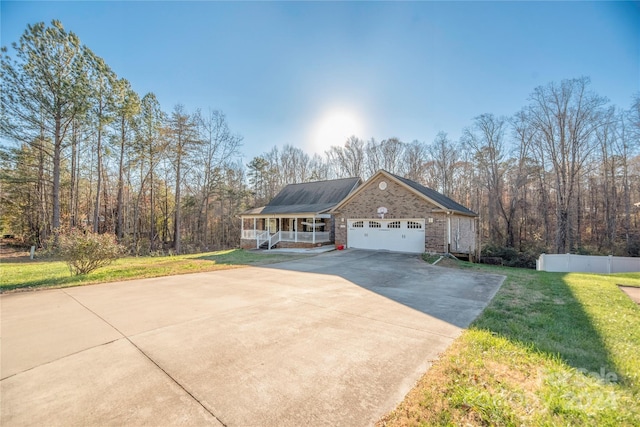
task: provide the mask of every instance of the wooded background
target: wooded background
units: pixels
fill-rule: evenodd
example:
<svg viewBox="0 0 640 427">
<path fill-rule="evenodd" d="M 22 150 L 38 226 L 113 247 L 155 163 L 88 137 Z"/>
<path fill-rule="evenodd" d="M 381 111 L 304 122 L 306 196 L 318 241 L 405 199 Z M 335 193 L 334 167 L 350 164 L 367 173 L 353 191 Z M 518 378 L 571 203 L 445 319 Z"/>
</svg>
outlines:
<svg viewBox="0 0 640 427">
<path fill-rule="evenodd" d="M 453 140 L 443 131 L 432 141 L 366 140 L 353 136 L 339 146 L 333 146 L 323 155 L 311 155 L 292 145 L 277 145 L 245 164 L 240 162 L 242 137 L 231 129 L 222 110 L 187 111 L 179 104 L 165 111 L 152 92 L 139 97 L 126 79 L 117 76 L 107 64 L 57 21 L 29 26 L 19 41 L 1 52 L 0 232 L 17 236 L 26 243 L 42 246 L 58 233 L 79 227 L 101 233 L 112 233 L 136 255 L 170 251 L 177 253 L 237 247 L 240 239 L 240 211 L 267 203 L 282 187 L 290 183 L 358 176 L 365 179 L 381 168 L 431 187 L 477 212 L 483 244 L 530 253 L 586 253 L 640 256 L 640 94 L 630 94 L 630 106 L 617 107 L 591 90 L 589 77 L 578 77 L 533 88 L 527 104 L 508 118 L 486 113 L 471 119 L 460 140 Z"/>
</svg>

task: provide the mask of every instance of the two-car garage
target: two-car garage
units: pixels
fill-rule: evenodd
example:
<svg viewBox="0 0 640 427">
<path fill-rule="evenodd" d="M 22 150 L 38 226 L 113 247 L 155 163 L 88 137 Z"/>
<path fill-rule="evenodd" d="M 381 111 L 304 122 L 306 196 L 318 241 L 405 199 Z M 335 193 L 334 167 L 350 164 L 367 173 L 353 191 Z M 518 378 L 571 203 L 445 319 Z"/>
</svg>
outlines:
<svg viewBox="0 0 640 427">
<path fill-rule="evenodd" d="M 399 252 L 422 253 L 425 249 L 425 223 L 424 219 L 347 219 L 347 237 L 348 247 L 352 248 L 395 251 Z"/>
<path fill-rule="evenodd" d="M 380 170 L 336 205 L 330 212 L 334 215 L 335 245 L 340 247 L 412 253 L 421 253 L 425 252 L 471 254 L 475 251 L 476 228 L 475 223 L 476 214 L 448 197 L 411 180 Z"/>
</svg>

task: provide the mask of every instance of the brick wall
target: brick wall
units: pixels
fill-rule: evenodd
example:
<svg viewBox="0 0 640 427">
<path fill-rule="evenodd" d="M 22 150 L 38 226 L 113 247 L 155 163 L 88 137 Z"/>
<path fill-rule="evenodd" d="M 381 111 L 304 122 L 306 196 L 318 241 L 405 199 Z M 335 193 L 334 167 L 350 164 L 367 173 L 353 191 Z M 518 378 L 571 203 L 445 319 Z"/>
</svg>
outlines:
<svg viewBox="0 0 640 427">
<path fill-rule="evenodd" d="M 399 184 L 382 176 L 380 176 L 373 180 L 335 214 L 335 243 L 336 247 L 340 245 L 347 247 L 347 219 L 362 218 L 379 218 L 376 210 L 380 207 L 386 207 L 388 211 L 384 218 L 412 218 L 425 219 L 425 252 L 449 252 L 449 243 L 446 235 L 447 229 L 447 214 L 440 212 L 432 212 L 437 206 L 425 200 Z M 468 248 L 476 239 L 470 229 L 475 218 L 452 214 L 452 237 L 454 222 L 458 232 L 457 221 L 459 217 L 461 226 L 457 238 L 459 252 L 467 252 Z M 380 190 L 378 186 L 381 181 L 387 182 L 386 190 Z"/>
<path fill-rule="evenodd" d="M 443 253 L 448 252 L 447 246 L 446 233 L 447 229 L 446 214 L 442 213 L 435 213 L 428 216 L 425 222 L 425 251 L 428 252 Z M 433 218 L 433 222 L 429 222 L 429 218 Z"/>
<path fill-rule="evenodd" d="M 240 242 L 240 247 L 243 249 L 255 249 L 256 247 L 256 240 L 254 239 L 241 239 Z"/>
</svg>

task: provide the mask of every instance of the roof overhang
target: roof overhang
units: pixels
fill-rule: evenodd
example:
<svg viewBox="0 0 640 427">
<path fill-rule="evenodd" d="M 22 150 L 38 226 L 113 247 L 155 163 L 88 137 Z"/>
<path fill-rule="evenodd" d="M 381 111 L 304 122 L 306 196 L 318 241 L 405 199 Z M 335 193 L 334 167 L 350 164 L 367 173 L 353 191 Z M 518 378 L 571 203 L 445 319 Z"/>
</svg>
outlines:
<svg viewBox="0 0 640 427">
<path fill-rule="evenodd" d="M 239 214 L 240 218 L 303 218 L 307 217 L 324 218 L 331 218 L 332 214 L 324 212 L 308 212 L 286 213 L 245 213 Z"/>
</svg>

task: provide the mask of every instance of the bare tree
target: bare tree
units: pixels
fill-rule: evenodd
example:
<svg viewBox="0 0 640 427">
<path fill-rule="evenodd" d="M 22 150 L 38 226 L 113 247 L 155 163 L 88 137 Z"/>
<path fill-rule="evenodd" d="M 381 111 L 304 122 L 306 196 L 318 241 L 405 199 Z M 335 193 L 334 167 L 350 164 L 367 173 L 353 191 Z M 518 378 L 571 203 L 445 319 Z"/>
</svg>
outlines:
<svg viewBox="0 0 640 427">
<path fill-rule="evenodd" d="M 390 138 L 377 143 L 372 138 L 366 145 L 365 149 L 367 164 L 367 171 L 369 176 L 374 174 L 378 169 L 383 169 L 394 174 L 403 174 L 404 170 L 404 166 L 402 162 L 406 145 L 397 138 Z"/>
<path fill-rule="evenodd" d="M 280 153 L 280 174 L 282 175 L 285 184 L 294 183 L 298 183 L 307 181 L 310 173 L 309 166 L 310 160 L 308 155 L 301 149 L 287 144 L 282 149 Z"/>
<path fill-rule="evenodd" d="M 556 253 L 563 253 L 572 248 L 574 241 L 573 229 L 574 221 L 572 210 L 576 201 L 578 180 L 585 164 L 595 149 L 595 131 L 602 123 L 602 108 L 607 102 L 606 98 L 601 97 L 588 90 L 590 80 L 586 77 L 576 79 L 564 80 L 558 85 L 554 83 L 536 88 L 530 98 L 531 103 L 527 109 L 529 123 L 537 131 L 537 149 L 546 156 L 552 166 L 554 177 L 554 188 L 556 199 L 556 226 L 555 249 Z"/>
<path fill-rule="evenodd" d="M 507 243 L 508 246 L 515 246 L 515 223 L 518 218 L 518 211 L 523 212 L 520 216 L 520 226 L 526 234 L 526 223 L 528 215 L 525 211 L 527 204 L 527 187 L 530 177 L 531 161 L 530 156 L 530 148 L 534 137 L 534 133 L 531 128 L 527 125 L 526 114 L 521 111 L 513 116 L 510 121 L 515 145 L 512 149 L 511 154 L 511 166 L 508 171 L 507 182 L 508 199 L 506 211 L 507 233 L 508 238 Z M 520 238 L 518 244 L 520 250 L 522 245 L 522 239 Z"/>
<path fill-rule="evenodd" d="M 332 146 L 327 153 L 329 164 L 335 169 L 335 176 L 339 178 L 348 177 L 364 177 L 365 167 L 365 160 L 364 141 L 354 136 L 350 136 L 343 147 L 337 146 Z"/>
<path fill-rule="evenodd" d="M 326 159 L 315 153 L 309 162 L 309 172 L 308 181 L 313 181 L 326 180 L 330 179 L 330 166 L 326 160 Z"/>
<path fill-rule="evenodd" d="M 225 166 L 238 152 L 242 139 L 239 135 L 233 134 L 229 128 L 225 114 L 217 110 L 210 110 L 204 115 L 200 110 L 196 114 L 195 119 L 198 124 L 200 138 L 203 143 L 198 154 L 199 162 L 197 174 L 201 176 L 199 209 L 197 223 L 197 231 L 201 242 L 207 243 L 210 204 L 213 195 L 217 192 L 221 174 Z"/>
<path fill-rule="evenodd" d="M 426 145 L 416 140 L 409 144 L 405 148 L 402 162 L 404 166 L 404 176 L 409 179 L 420 183 L 425 184 L 425 177 L 427 170 L 428 149 Z"/>
<path fill-rule="evenodd" d="M 429 180 L 432 187 L 447 196 L 451 196 L 453 192 L 455 166 L 459 157 L 458 148 L 454 142 L 450 140 L 445 132 L 439 132 L 430 147 L 430 163 L 429 174 L 431 175 Z"/>
<path fill-rule="evenodd" d="M 504 142 L 505 128 L 505 119 L 491 114 L 482 114 L 474 119 L 473 127 L 465 130 L 463 137 L 464 143 L 472 150 L 476 164 L 487 190 L 488 215 L 485 217 L 489 225 L 489 238 L 494 244 L 504 240 L 504 236 L 499 222 L 500 218 L 509 220 L 504 204 L 504 177 L 507 170 L 506 153 Z M 506 226 L 512 230 L 507 236 L 506 241 L 507 246 L 513 247 L 513 230 L 510 223 Z"/>
</svg>

